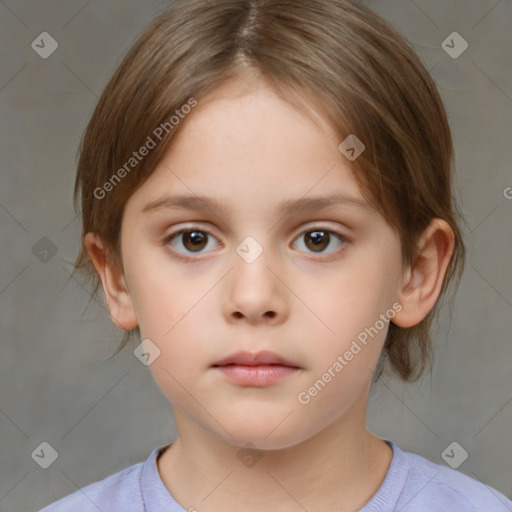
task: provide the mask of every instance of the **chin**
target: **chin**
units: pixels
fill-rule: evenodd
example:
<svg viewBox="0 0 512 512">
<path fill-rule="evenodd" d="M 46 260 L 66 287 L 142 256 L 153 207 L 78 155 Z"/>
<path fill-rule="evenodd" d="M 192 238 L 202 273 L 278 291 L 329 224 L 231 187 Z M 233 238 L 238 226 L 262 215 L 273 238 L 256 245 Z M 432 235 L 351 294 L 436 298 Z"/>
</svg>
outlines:
<svg viewBox="0 0 512 512">
<path fill-rule="evenodd" d="M 308 437 L 296 435 L 292 438 L 288 434 L 280 438 L 271 438 L 263 436 L 261 437 L 256 435 L 251 437 L 246 437 L 244 442 L 234 444 L 232 439 L 231 443 L 241 448 L 249 448 L 264 451 L 275 451 L 291 449 L 307 439 Z"/>
<path fill-rule="evenodd" d="M 300 431 L 297 426 L 291 424 L 284 426 L 285 422 L 276 428 L 282 419 L 276 422 L 259 422 L 257 418 L 246 418 L 245 423 L 236 425 L 230 424 L 224 424 L 231 435 L 231 437 L 224 431 L 216 433 L 221 435 L 224 441 L 234 446 L 242 448 L 250 448 L 262 450 L 282 450 L 290 448 L 308 439 L 307 433 Z"/>
</svg>

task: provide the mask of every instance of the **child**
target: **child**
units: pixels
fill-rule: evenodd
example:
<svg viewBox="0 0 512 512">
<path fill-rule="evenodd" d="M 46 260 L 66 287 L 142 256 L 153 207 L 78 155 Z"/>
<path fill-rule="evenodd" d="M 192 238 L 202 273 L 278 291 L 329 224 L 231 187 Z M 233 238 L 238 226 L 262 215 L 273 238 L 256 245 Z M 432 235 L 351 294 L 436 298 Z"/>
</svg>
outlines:
<svg viewBox="0 0 512 512">
<path fill-rule="evenodd" d="M 451 468 L 432 463 L 366 431 L 365 420 L 369 389 L 386 367 L 403 380 L 417 380 L 430 361 L 429 326 L 449 285 L 457 283 L 463 268 L 465 252 L 452 195 L 452 139 L 441 99 L 426 69 L 396 30 L 358 2 L 346 0 L 179 0 L 149 26 L 129 52 L 104 90 L 83 138 L 74 197 L 81 193 L 84 243 L 75 266 L 93 282 L 95 294 L 102 284 L 112 321 L 126 332 L 121 349 L 134 333 L 144 342 L 134 351 L 149 366 L 155 381 L 172 404 L 179 439 L 169 445 L 155 448 L 148 459 L 62 498 L 41 512 L 111 512 L 330 511 L 499 512 L 512 510 L 512 502 L 495 490 Z"/>
</svg>

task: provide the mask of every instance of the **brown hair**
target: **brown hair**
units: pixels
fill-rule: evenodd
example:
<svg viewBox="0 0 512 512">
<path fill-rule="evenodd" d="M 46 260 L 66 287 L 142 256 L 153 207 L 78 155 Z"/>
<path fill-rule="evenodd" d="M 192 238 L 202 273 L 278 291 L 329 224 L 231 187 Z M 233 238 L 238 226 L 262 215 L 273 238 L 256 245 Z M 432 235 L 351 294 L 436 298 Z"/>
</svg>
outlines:
<svg viewBox="0 0 512 512">
<path fill-rule="evenodd" d="M 187 120 L 171 126 L 169 120 L 194 98 L 198 100 L 228 80 L 252 73 L 265 81 L 300 110 L 305 103 L 314 104 L 342 140 L 354 133 L 367 147 L 351 167 L 364 196 L 400 235 L 404 267 L 415 260 L 417 239 L 433 218 L 444 219 L 453 229 L 455 248 L 443 283 L 441 297 L 452 282 L 458 284 L 464 267 L 465 249 L 458 223 L 458 214 L 452 192 L 453 147 L 447 117 L 436 86 L 419 58 L 396 30 L 370 10 L 354 0 L 210 0 L 178 0 L 150 24 L 130 49 L 104 89 L 81 142 L 74 194 L 75 210 L 81 193 L 83 238 L 87 232 L 97 232 L 106 246 L 108 262 L 123 270 L 119 236 L 124 206 L 131 195 L 151 174 L 172 140 Z M 415 380 L 431 362 L 430 326 L 439 309 L 439 302 L 421 323 L 409 328 L 401 328 L 391 322 L 376 376 L 380 376 L 383 362 L 387 360 L 395 373 L 405 380 Z M 95 296 L 101 283 L 83 244 L 74 265 L 93 284 Z M 158 126 L 165 127 L 156 146 L 130 169 L 126 165 L 136 150 L 148 142 Z M 124 347 L 137 328 L 126 332 L 116 354 Z M 113 180 L 114 174 L 122 169 L 122 179 Z M 98 189 L 109 190 L 99 199 Z"/>
</svg>

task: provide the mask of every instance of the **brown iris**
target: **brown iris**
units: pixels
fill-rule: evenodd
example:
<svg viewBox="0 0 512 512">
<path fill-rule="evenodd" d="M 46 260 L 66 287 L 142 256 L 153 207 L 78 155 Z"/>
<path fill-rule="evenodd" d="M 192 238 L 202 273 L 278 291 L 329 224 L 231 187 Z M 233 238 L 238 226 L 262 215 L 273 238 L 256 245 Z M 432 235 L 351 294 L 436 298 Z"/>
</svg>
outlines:
<svg viewBox="0 0 512 512">
<path fill-rule="evenodd" d="M 192 230 L 190 231 L 185 231 L 181 234 L 184 246 L 186 247 L 186 249 L 191 251 L 195 250 L 199 251 L 205 247 L 207 243 L 208 239 L 208 235 L 206 233 L 199 231 Z"/>
<path fill-rule="evenodd" d="M 330 236 L 328 232 L 315 230 L 316 231 L 309 231 L 304 234 L 306 241 L 306 245 L 310 249 L 316 252 L 320 252 L 324 250 L 329 244 L 330 240 Z M 308 243 L 307 240 L 311 240 L 311 243 Z"/>
</svg>

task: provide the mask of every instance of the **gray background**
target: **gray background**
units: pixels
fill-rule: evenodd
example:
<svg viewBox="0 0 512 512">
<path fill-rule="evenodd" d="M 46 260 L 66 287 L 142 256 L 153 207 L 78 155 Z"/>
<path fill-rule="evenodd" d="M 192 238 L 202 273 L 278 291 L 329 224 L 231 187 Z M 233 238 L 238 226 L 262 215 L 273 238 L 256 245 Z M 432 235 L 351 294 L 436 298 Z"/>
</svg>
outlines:
<svg viewBox="0 0 512 512">
<path fill-rule="evenodd" d="M 146 458 L 152 449 L 176 439 L 171 406 L 156 386 L 149 371 L 133 355 L 134 343 L 109 361 L 122 333 L 111 323 L 103 303 L 94 301 L 86 311 L 88 291 L 68 276 L 78 247 L 80 221 L 75 216 L 71 202 L 78 142 L 101 91 L 125 51 L 151 19 L 170 4 L 164 1 L 0 0 L 1 33 L 0 106 L 2 116 L 0 202 L 1 253 L 0 258 L 0 508 L 1 512 L 38 510 L 58 498 Z M 438 83 L 447 108 L 455 140 L 460 199 L 467 224 L 468 263 L 451 315 L 444 310 L 437 332 L 436 364 L 432 375 L 411 386 L 387 379 L 376 386 L 371 396 L 368 423 L 374 433 L 443 465 L 442 451 L 455 440 L 470 454 L 458 469 L 512 497 L 512 353 L 511 202 L 503 192 L 512 185 L 511 160 L 512 85 L 511 60 L 511 0 L 373 1 L 367 3 L 393 23 L 413 44 Z M 60 46 L 48 59 L 42 59 L 31 47 L 31 43 L 42 31 L 50 32 Z M 41 469 L 31 457 L 32 452 L 45 440 L 57 450 L 59 457 L 48 469 Z M 453 30 L 461 34 L 470 46 L 457 60 L 450 57 L 440 45 Z M 46 263 L 35 257 L 42 237 L 48 237 L 58 250 Z"/>
</svg>

